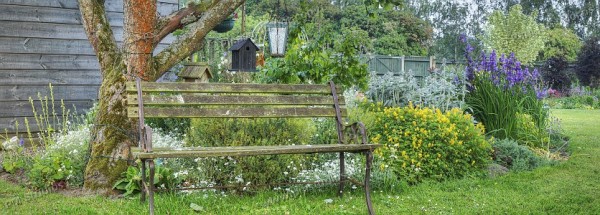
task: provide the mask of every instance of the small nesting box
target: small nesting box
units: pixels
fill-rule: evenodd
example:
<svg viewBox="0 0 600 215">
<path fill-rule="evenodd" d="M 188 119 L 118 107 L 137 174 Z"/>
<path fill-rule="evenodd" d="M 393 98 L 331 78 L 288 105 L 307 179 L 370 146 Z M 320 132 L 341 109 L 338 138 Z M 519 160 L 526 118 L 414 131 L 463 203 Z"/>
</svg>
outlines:
<svg viewBox="0 0 600 215">
<path fill-rule="evenodd" d="M 256 55 L 259 48 L 252 42 L 250 38 L 246 38 L 248 39 L 243 39 L 236 42 L 229 50 L 232 51 L 232 64 L 231 71 L 256 71 L 256 63 L 257 59 Z"/>
<path fill-rule="evenodd" d="M 184 69 L 178 76 L 182 78 L 185 82 L 198 82 L 207 83 L 210 78 L 212 78 L 212 75 L 208 66 L 206 63 L 201 63 L 189 62 L 184 64 Z"/>
</svg>

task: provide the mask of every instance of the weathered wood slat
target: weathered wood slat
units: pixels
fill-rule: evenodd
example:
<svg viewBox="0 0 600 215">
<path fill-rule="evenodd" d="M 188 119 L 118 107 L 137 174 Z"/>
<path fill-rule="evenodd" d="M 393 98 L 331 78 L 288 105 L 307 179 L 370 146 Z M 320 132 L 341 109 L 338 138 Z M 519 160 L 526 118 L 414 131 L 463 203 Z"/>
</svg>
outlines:
<svg viewBox="0 0 600 215">
<path fill-rule="evenodd" d="M 18 37 L 0 37 L 0 52 L 18 54 L 40 54 L 63 55 L 95 55 L 94 51 L 87 39 L 54 39 L 40 38 Z M 168 46 L 168 44 L 160 43 L 153 52 L 157 54 Z M 119 41 L 119 46 L 122 45 Z"/>
<path fill-rule="evenodd" d="M 33 116 L 32 104 L 28 101 L 0 101 L 0 117 L 26 117 Z M 70 110 L 70 113 L 74 114 L 76 110 L 80 114 L 85 112 L 93 106 L 94 100 L 80 100 L 78 101 L 64 101 L 65 108 Z M 54 110 L 58 116 L 62 116 L 61 102 L 55 100 L 54 105 Z M 34 102 L 34 106 L 38 114 L 42 111 L 42 104 L 36 99 Z M 48 108 L 50 113 L 52 113 L 52 104 L 48 104 Z"/>
<path fill-rule="evenodd" d="M 243 156 L 264 155 L 287 154 L 325 153 L 336 152 L 357 152 L 373 150 L 381 146 L 376 144 L 327 144 L 325 145 L 296 145 L 274 146 L 255 146 L 233 147 L 220 147 L 198 148 L 165 149 L 154 150 L 154 152 L 148 153 L 141 152 L 140 148 L 132 148 L 132 152 L 134 156 L 142 159 L 153 158 L 167 158 L 190 157 L 207 157 L 230 156 Z"/>
<path fill-rule="evenodd" d="M 61 55 L 24 54 L 12 54 L 0 53 L 0 70 L 98 70 L 100 67 L 97 58 L 94 56 Z"/>
<path fill-rule="evenodd" d="M 144 107 L 144 116 L 154 118 L 284 118 L 327 117 L 331 117 L 335 116 L 335 108 L 313 107 L 283 107 L 279 108 L 269 107 L 230 107 L 210 108 L 188 107 Z M 138 107 L 128 107 L 128 117 L 133 118 L 138 118 Z M 346 115 L 346 111 L 342 109 L 342 115 Z"/>
<path fill-rule="evenodd" d="M 100 70 L 0 70 L 0 85 L 46 85 L 49 83 L 55 84 L 99 85 L 101 82 Z"/>
<path fill-rule="evenodd" d="M 295 85 L 289 84 L 233 84 L 211 83 L 190 83 L 188 82 L 166 83 L 142 82 L 142 91 L 147 92 L 172 92 L 195 93 L 267 93 L 290 94 L 318 94 L 331 95 L 331 88 L 327 85 L 317 85 L 299 84 Z M 136 92 L 136 87 L 135 82 L 126 82 L 126 88 L 128 92 Z"/>
<path fill-rule="evenodd" d="M 52 23 L 73 24 L 82 24 L 80 13 L 78 9 L 70 9 L 46 7 L 13 5 L 4 5 L 0 4 L 0 20 L 5 21 L 32 22 Z M 107 17 L 112 27 L 123 26 L 123 13 L 111 12 L 107 12 Z"/>
<path fill-rule="evenodd" d="M 42 96 L 46 96 L 50 97 L 50 90 L 48 89 L 48 85 L 7 85 L 3 86 L 0 86 L 0 92 L 4 92 L 0 94 L 0 101 L 16 101 L 14 100 L 28 101 L 29 97 L 32 97 L 33 99 L 37 99 L 38 91 Z M 73 86 L 67 85 L 65 86 L 53 86 L 53 93 L 55 100 L 65 99 L 68 100 L 92 100 L 97 99 L 99 85 L 79 86 Z"/>
<path fill-rule="evenodd" d="M 0 0 L 0 4 L 20 5 L 25 6 L 53 7 L 57 8 L 78 9 L 78 2 L 74 0 Z M 158 0 L 157 9 L 160 15 L 167 15 L 174 11 L 178 10 L 178 2 L 175 0 Z M 106 11 L 115 12 L 123 12 L 123 0 L 106 0 L 105 3 Z"/>
<path fill-rule="evenodd" d="M 201 95 L 187 94 L 185 95 L 143 95 L 143 101 L 145 106 L 152 105 L 174 106 L 199 105 L 333 105 L 333 101 L 332 96 L 319 96 L 297 95 Z M 137 94 L 128 94 L 128 104 L 137 105 L 138 103 L 138 99 Z M 341 98 L 340 104 L 344 104 L 343 98 Z"/>
<path fill-rule="evenodd" d="M 87 37 L 82 26 L 78 24 L 64 24 L 48 23 L 26 22 L 0 21 L 0 36 L 7 37 L 21 37 L 26 36 L 29 38 L 42 38 L 65 39 L 87 40 Z M 113 33 L 117 41 L 123 41 L 123 35 L 124 31 L 122 27 L 112 27 Z M 172 36 L 166 36 L 160 43 L 171 43 L 176 39 Z"/>
</svg>

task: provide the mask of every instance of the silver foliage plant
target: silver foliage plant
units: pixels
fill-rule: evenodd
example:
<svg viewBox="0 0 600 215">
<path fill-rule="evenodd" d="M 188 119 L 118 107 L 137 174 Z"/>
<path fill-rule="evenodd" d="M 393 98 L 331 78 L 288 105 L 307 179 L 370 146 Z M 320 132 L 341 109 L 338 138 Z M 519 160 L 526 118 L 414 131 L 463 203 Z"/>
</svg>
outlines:
<svg viewBox="0 0 600 215">
<path fill-rule="evenodd" d="M 410 102 L 421 107 L 434 107 L 442 110 L 446 110 L 457 107 L 461 108 L 464 102 L 463 99 L 466 92 L 463 79 L 463 70 L 458 67 L 442 66 L 443 69 L 435 69 L 431 71 L 429 75 L 421 80 L 416 78 L 411 70 L 402 74 L 396 74 L 389 72 L 380 76 L 372 72 L 368 90 L 366 94 L 369 99 L 374 102 L 381 102 L 385 106 L 406 106 Z"/>
</svg>

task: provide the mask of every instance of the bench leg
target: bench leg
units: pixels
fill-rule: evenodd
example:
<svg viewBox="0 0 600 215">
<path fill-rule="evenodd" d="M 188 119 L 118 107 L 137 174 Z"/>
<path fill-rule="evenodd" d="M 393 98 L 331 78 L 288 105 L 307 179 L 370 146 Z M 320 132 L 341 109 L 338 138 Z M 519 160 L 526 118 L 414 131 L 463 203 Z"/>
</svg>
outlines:
<svg viewBox="0 0 600 215">
<path fill-rule="evenodd" d="M 340 179 L 339 186 L 339 196 L 340 198 L 343 197 L 343 193 L 345 178 L 345 163 L 344 152 L 340 152 L 339 154 L 340 166 L 340 172 L 339 181 Z"/>
<path fill-rule="evenodd" d="M 146 193 L 148 192 L 147 188 L 146 179 L 146 161 L 144 158 L 141 163 L 141 178 L 142 182 L 141 187 L 141 193 L 140 198 L 141 202 L 145 202 L 146 198 Z"/>
<path fill-rule="evenodd" d="M 366 154 L 366 160 L 365 179 L 364 184 L 366 201 L 368 212 L 371 215 L 375 214 L 371 200 L 370 191 L 370 185 L 369 187 L 370 181 L 370 176 L 373 157 L 372 151 L 367 151 Z"/>
<path fill-rule="evenodd" d="M 148 187 L 149 207 L 149 211 L 150 215 L 154 215 L 154 181 L 155 171 L 155 167 L 153 159 L 149 159 L 148 163 L 149 167 L 149 183 Z"/>
</svg>

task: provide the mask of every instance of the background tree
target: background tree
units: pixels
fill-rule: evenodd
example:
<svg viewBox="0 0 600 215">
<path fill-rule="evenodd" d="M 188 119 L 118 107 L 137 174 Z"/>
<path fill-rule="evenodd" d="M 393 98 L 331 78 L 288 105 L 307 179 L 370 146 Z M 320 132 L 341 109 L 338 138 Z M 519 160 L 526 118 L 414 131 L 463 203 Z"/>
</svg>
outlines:
<svg viewBox="0 0 600 215">
<path fill-rule="evenodd" d="M 596 88 L 600 85 L 600 37 L 597 36 L 587 39 L 581 50 L 577 59 L 577 66 L 576 73 L 578 77 L 580 82 L 584 85 L 589 86 Z"/>
<path fill-rule="evenodd" d="M 547 60 L 554 57 L 564 57 L 568 61 L 575 61 L 577 57 L 577 54 L 581 48 L 582 44 L 580 39 L 572 30 L 565 28 L 561 26 L 557 26 L 547 31 L 547 40 L 544 49 L 540 51 L 538 60 L 546 61 Z"/>
<path fill-rule="evenodd" d="M 118 47 L 106 14 L 104 1 L 88 0 L 78 0 L 82 18 L 87 36 L 98 58 L 101 67 L 102 83 L 99 91 L 99 108 L 92 133 L 91 156 L 86 168 L 84 186 L 89 189 L 109 189 L 127 167 L 130 146 L 136 145 L 137 121 L 126 118 L 125 82 L 140 77 L 147 81 L 154 81 L 173 66 L 196 50 L 202 47 L 202 42 L 207 33 L 236 9 L 245 0 L 225 0 L 205 1 L 201 3 L 192 3 L 168 16 L 164 17 L 157 17 L 156 0 L 124 0 L 124 47 Z M 187 25 L 189 30 L 169 46 L 159 53 L 152 54 L 158 43 L 170 33 Z"/>
<path fill-rule="evenodd" d="M 535 20 L 535 15 L 529 16 L 523 14 L 521 5 L 516 5 L 511 7 L 509 12 L 505 15 L 500 11 L 494 11 L 490 16 L 487 31 L 484 40 L 485 45 L 499 53 L 506 53 L 504 54 L 514 53 L 516 58 L 520 60 L 522 64 L 527 64 L 533 61 L 537 58 L 538 54 L 544 47 L 547 38 L 546 33 L 546 29 L 542 24 L 538 24 Z"/>
</svg>

